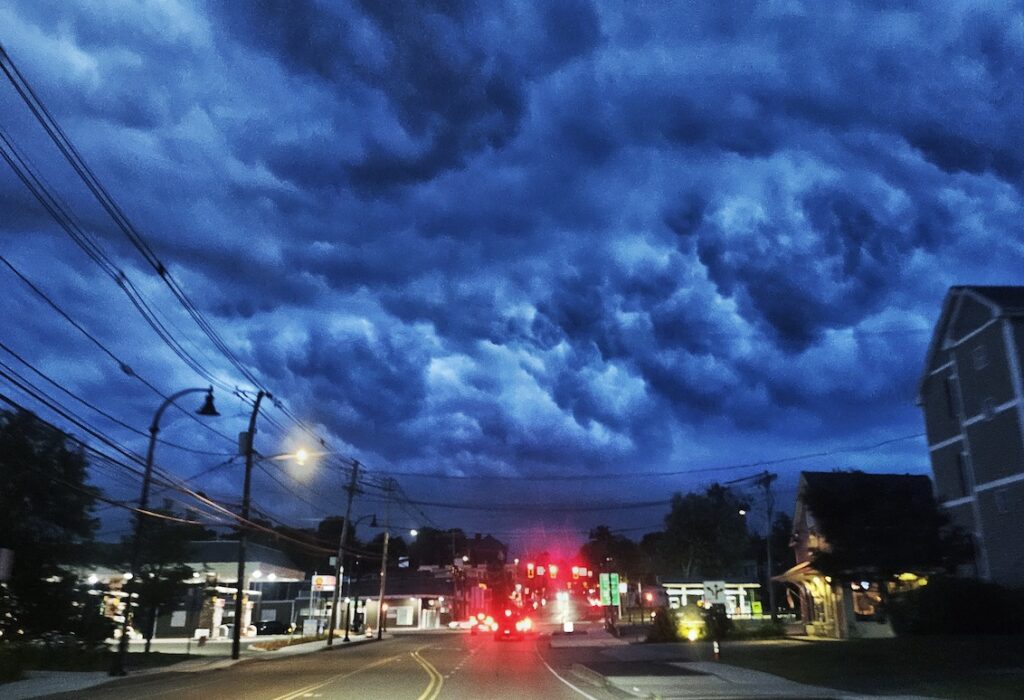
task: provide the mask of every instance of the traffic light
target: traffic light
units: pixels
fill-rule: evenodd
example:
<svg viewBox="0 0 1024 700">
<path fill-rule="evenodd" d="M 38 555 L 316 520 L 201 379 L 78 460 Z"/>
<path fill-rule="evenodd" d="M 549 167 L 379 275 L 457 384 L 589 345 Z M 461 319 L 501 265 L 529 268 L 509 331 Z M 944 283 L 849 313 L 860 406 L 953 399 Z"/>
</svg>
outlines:
<svg viewBox="0 0 1024 700">
<path fill-rule="evenodd" d="M 549 567 L 550 577 L 553 579 L 557 578 L 558 570 L 558 566 L 550 563 Z"/>
<path fill-rule="evenodd" d="M 572 574 L 572 578 L 575 580 L 579 580 L 580 571 L 580 567 L 578 566 L 573 566 L 571 569 Z"/>
<path fill-rule="evenodd" d="M 527 565 L 527 575 L 530 579 L 534 578 L 535 574 L 535 566 L 533 562 L 529 562 Z"/>
</svg>

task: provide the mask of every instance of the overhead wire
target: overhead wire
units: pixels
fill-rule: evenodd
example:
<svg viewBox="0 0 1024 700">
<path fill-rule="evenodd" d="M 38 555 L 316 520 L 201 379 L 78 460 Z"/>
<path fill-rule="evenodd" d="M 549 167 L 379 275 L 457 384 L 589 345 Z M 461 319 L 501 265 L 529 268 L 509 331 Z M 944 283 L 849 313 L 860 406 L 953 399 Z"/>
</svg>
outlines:
<svg viewBox="0 0 1024 700">
<path fill-rule="evenodd" d="M 110 358 L 126 376 L 136 379 L 144 386 L 162 399 L 167 400 L 168 396 L 161 391 L 151 382 L 141 375 L 72 317 L 19 269 L 0 253 L 0 261 L 24 284 L 50 307 Z M 209 425 L 190 412 L 175 403 L 171 406 L 207 430 L 234 444 L 234 439 Z"/>
</svg>

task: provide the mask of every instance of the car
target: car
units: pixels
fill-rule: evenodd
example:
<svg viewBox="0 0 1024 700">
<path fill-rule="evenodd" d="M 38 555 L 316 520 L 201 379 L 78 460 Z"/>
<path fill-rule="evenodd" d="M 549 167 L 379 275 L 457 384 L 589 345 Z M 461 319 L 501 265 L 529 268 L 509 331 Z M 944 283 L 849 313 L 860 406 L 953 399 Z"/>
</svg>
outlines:
<svg viewBox="0 0 1024 700">
<path fill-rule="evenodd" d="M 475 619 L 471 620 L 473 623 L 470 629 L 471 635 L 476 635 L 480 632 L 491 632 L 497 630 L 497 624 L 492 616 L 479 613 Z"/>
<path fill-rule="evenodd" d="M 256 624 L 256 631 L 257 635 L 277 635 L 290 634 L 292 631 L 292 626 L 281 621 L 272 620 L 260 622 Z"/>
<path fill-rule="evenodd" d="M 533 625 L 532 620 L 528 617 L 518 615 L 511 610 L 506 610 L 504 615 L 500 615 L 492 627 L 495 635 L 495 639 L 499 641 L 506 640 L 521 640 L 525 638 L 526 634 L 533 631 Z"/>
</svg>

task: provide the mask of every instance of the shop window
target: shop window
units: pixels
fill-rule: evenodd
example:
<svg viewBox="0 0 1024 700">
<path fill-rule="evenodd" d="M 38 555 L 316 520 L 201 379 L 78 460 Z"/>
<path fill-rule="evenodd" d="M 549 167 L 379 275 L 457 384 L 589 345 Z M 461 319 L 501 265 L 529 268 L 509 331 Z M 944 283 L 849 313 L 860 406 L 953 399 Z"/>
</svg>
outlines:
<svg viewBox="0 0 1024 700">
<path fill-rule="evenodd" d="M 881 598 L 877 584 L 870 584 L 866 588 L 861 585 L 867 582 L 863 582 L 852 591 L 852 597 L 853 609 L 857 619 L 863 621 L 876 619 L 881 603 Z"/>
</svg>

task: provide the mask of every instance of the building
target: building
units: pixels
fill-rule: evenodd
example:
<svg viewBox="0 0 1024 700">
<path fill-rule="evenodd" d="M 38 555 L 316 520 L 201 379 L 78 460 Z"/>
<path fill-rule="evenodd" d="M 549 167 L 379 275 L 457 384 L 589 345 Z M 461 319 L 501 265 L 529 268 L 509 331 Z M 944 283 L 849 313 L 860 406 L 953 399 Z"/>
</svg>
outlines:
<svg viewBox="0 0 1024 700">
<path fill-rule="evenodd" d="M 741 619 L 766 616 L 765 609 L 759 597 L 761 584 L 748 580 L 739 581 L 723 580 L 726 614 L 731 618 Z M 653 602 L 665 604 L 672 610 L 692 605 L 705 604 L 706 598 L 705 581 L 696 579 L 681 580 L 673 579 L 664 581 L 660 584 L 663 592 Z"/>
<path fill-rule="evenodd" d="M 917 401 L 923 411 L 938 502 L 960 528 L 972 535 L 975 553 L 974 576 L 1009 586 L 1024 586 L 1024 391 L 1021 371 L 1024 364 L 1024 287 L 957 286 L 949 289 L 928 349 Z"/>
<path fill-rule="evenodd" d="M 879 538 L 885 538 L 890 548 L 901 553 L 903 559 L 914 559 L 914 547 L 921 539 L 914 529 L 901 524 L 915 521 L 914 512 L 935 512 L 931 481 L 925 476 L 852 472 L 802 472 L 795 503 L 791 544 L 795 557 L 795 566 L 772 580 L 788 583 L 787 598 L 797 597 L 801 621 L 791 633 L 833 638 L 889 637 L 894 634 L 882 607 L 884 594 L 926 583 L 928 571 L 901 572 L 896 580 L 887 580 L 868 565 L 851 572 L 841 580 L 827 576 L 814 568 L 815 554 L 830 551 L 837 537 L 842 537 L 848 551 L 858 548 L 871 553 Z M 826 536 L 809 504 L 816 492 L 833 495 L 834 499 L 847 502 L 853 512 L 844 515 L 845 526 L 841 533 L 832 533 L 832 543 Z"/>
</svg>

